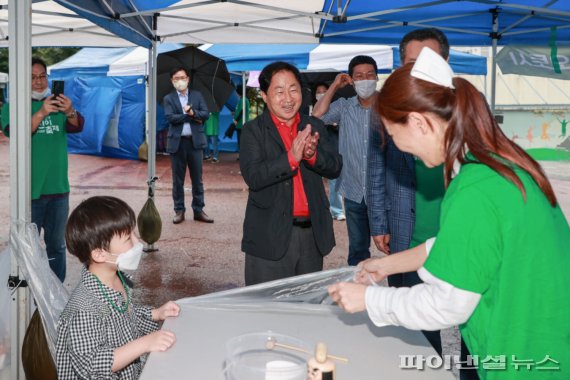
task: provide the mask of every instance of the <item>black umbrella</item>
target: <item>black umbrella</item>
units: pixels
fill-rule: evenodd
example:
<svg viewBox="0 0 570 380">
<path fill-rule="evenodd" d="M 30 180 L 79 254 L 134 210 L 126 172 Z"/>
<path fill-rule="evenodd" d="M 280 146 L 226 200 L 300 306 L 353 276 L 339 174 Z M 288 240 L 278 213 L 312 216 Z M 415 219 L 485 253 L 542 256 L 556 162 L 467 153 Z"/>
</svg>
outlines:
<svg viewBox="0 0 570 380">
<path fill-rule="evenodd" d="M 230 82 L 230 76 L 224 61 L 195 47 L 187 47 L 175 50 L 159 54 L 157 58 L 157 97 L 159 102 L 162 102 L 163 97 L 174 89 L 170 79 L 170 71 L 176 67 L 183 67 L 187 69 L 190 74 L 190 82 L 189 86 L 190 90 L 199 91 L 203 96 L 210 112 L 216 112 L 220 111 L 234 89 Z"/>
<path fill-rule="evenodd" d="M 302 72 L 301 76 L 303 91 L 303 99 L 302 110 L 304 113 L 308 113 L 309 107 L 313 104 L 314 98 L 314 88 L 317 84 L 324 83 L 330 86 L 334 81 L 339 72 Z M 355 96 L 356 94 L 354 87 L 350 85 L 346 85 L 346 86 L 338 90 L 333 97 L 333 102 L 339 98 L 349 98 Z"/>
</svg>

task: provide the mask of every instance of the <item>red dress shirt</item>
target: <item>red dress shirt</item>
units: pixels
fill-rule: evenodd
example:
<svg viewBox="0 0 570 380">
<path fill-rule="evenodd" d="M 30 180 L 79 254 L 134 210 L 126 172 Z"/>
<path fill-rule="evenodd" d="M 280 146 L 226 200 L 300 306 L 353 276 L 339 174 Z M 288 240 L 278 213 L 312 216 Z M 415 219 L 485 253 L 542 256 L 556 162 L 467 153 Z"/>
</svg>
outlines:
<svg viewBox="0 0 570 380">
<path fill-rule="evenodd" d="M 270 114 L 272 119 L 281 137 L 288 154 L 288 160 L 292 171 L 298 169 L 300 163 L 295 160 L 291 151 L 292 142 L 296 138 L 298 131 L 298 125 L 300 121 L 300 113 L 296 114 L 293 124 L 289 127 L 283 122 L 278 119 L 271 113 Z M 307 198 L 305 192 L 300 169 L 299 169 L 293 177 L 293 217 L 308 217 L 310 216 Z M 304 160 L 311 165 L 314 165 L 316 158 L 316 152 L 310 160 Z"/>
</svg>

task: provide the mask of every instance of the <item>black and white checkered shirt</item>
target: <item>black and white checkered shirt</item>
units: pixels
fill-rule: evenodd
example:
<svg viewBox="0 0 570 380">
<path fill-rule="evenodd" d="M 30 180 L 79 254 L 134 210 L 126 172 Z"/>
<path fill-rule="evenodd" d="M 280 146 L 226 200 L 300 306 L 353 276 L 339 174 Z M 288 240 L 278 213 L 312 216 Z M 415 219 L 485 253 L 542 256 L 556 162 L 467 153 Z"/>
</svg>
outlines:
<svg viewBox="0 0 570 380">
<path fill-rule="evenodd" d="M 138 306 L 131 304 L 126 313 L 121 313 L 114 309 L 105 298 L 93 274 L 84 267 L 80 282 L 72 294 L 58 322 L 58 337 L 56 345 L 56 356 L 58 379 L 62 380 L 73 379 L 138 379 L 146 359 L 145 355 L 136 360 L 120 371 L 113 373 L 111 369 L 114 358 L 114 350 L 134 340 L 157 330 L 159 325 L 152 320 L 151 308 Z M 122 294 L 103 285 L 108 296 L 119 308 L 125 301 Z"/>
</svg>

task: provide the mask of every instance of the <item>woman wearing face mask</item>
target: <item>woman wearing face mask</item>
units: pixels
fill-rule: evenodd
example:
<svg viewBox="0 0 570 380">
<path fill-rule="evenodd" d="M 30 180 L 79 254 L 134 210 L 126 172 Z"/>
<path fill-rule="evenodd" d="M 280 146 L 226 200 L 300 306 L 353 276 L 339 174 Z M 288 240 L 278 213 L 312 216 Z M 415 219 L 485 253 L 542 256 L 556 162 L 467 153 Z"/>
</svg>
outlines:
<svg viewBox="0 0 570 380">
<path fill-rule="evenodd" d="M 377 108 L 388 133 L 400 150 L 417 155 L 429 168 L 444 164 L 444 176 L 447 189 L 442 203 L 440 228 L 436 238 L 410 250 L 365 262 L 357 283 L 338 283 L 329 288 L 332 299 L 349 312 L 366 311 L 377 326 L 398 325 L 413 329 L 436 330 L 458 325 L 470 352 L 479 359 L 477 370 L 481 379 L 570 379 L 570 298 L 567 293 L 570 288 L 570 229 L 557 201 L 551 185 L 537 162 L 504 135 L 477 89 L 463 78 L 454 78 L 451 68 L 441 56 L 425 47 L 414 64 L 408 64 L 394 72 L 386 81 L 378 97 Z M 417 271 L 424 283 L 408 288 L 390 288 L 366 285 L 372 277 L 376 282 L 390 274 Z"/>
<path fill-rule="evenodd" d="M 336 189 L 336 179 L 328 179 L 329 191 L 329 197 L 330 209 L 333 219 L 340 221 L 344 221 L 346 218 L 344 212 L 342 201 L 342 197 L 338 193 Z M 314 97 L 313 106 L 323 97 L 329 88 L 328 84 L 319 81 L 314 87 L 313 93 Z M 338 124 L 331 124 L 326 126 L 332 141 L 337 151 L 338 151 Z"/>
<path fill-rule="evenodd" d="M 80 282 L 72 294 L 59 320 L 56 348 L 56 360 L 58 379 L 103 378 L 137 379 L 141 373 L 148 352 L 168 350 L 175 341 L 174 333 L 158 329 L 158 322 L 179 315 L 179 306 L 171 301 L 156 309 L 135 305 L 132 301 L 132 291 L 124 277 L 123 270 L 136 270 L 142 254 L 142 245 L 134 235 L 135 217 L 133 210 L 123 201 L 114 197 L 98 196 L 85 200 L 71 213 L 66 229 L 66 239 L 68 250 L 84 264 Z"/>
</svg>

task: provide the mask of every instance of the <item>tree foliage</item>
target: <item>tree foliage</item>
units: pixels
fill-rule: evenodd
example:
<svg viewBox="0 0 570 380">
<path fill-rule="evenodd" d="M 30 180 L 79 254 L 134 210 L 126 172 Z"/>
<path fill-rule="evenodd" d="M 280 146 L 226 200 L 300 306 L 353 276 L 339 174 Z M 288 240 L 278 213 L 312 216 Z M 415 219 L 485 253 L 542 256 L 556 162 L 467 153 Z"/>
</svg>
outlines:
<svg viewBox="0 0 570 380">
<path fill-rule="evenodd" d="M 57 47 L 51 47 L 49 48 L 32 48 L 32 56 L 40 58 L 44 60 L 48 66 L 52 65 L 61 61 L 76 53 L 81 48 Z M 8 73 L 9 69 L 9 64 L 8 49 L 4 48 L 0 50 L 0 72 L 4 72 Z"/>
</svg>

